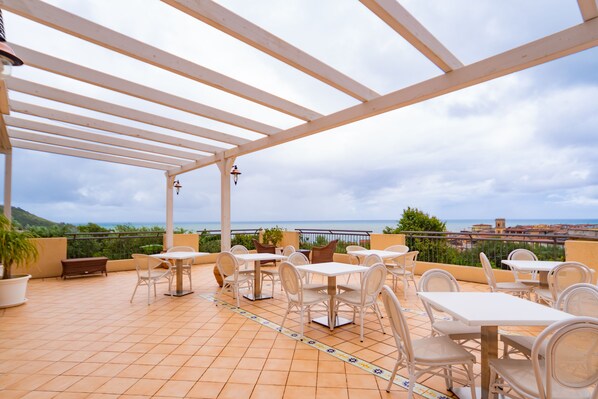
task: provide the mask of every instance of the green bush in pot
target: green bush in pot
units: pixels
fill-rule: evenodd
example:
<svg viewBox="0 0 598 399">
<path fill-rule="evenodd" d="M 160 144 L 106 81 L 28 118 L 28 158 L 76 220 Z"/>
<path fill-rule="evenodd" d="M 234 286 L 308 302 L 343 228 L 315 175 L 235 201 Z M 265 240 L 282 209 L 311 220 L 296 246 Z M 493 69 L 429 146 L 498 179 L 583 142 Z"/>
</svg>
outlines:
<svg viewBox="0 0 598 399">
<path fill-rule="evenodd" d="M 3 266 L 2 279 L 10 279 L 12 276 L 12 267 L 24 267 L 29 263 L 36 261 L 38 258 L 38 251 L 31 238 L 36 238 L 33 234 L 27 231 L 18 231 L 4 215 L 0 215 L 0 262 Z"/>
</svg>

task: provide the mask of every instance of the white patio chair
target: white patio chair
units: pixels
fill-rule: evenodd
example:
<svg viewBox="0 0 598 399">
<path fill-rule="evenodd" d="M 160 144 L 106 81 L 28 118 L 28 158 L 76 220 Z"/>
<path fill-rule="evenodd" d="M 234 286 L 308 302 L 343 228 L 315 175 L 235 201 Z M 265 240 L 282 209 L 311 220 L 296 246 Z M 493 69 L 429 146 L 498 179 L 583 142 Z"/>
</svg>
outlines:
<svg viewBox="0 0 598 399">
<path fill-rule="evenodd" d="M 507 258 L 509 260 L 536 261 L 538 261 L 537 257 L 531 250 L 520 248 L 514 250 L 510 252 Z M 538 272 L 534 271 L 529 274 L 531 278 L 529 279 L 521 279 L 519 272 L 515 269 L 511 269 L 515 277 L 515 281 L 535 286 L 539 285 Z"/>
<path fill-rule="evenodd" d="M 578 316 L 582 316 L 598 318 L 598 287 L 592 284 L 582 283 L 569 286 L 561 293 L 554 307 L 565 312 Z M 511 335 L 505 334 L 500 336 L 500 340 L 504 343 L 503 357 L 509 358 L 511 354 L 519 353 L 530 359 L 532 348 L 536 338 L 532 336 Z"/>
<path fill-rule="evenodd" d="M 311 307 L 315 305 L 323 303 L 327 308 L 331 296 L 309 289 L 304 289 L 303 280 L 299 272 L 294 265 L 285 260 L 279 267 L 281 284 L 287 297 L 288 306 L 280 328 L 281 332 L 288 315 L 291 311 L 296 308 L 300 315 L 300 339 L 303 340 L 304 324 L 304 315 L 306 309 L 307 313 L 308 322 L 311 323 Z M 328 319 L 329 325 L 333 325 L 328 314 Z"/>
<path fill-rule="evenodd" d="M 288 245 L 284 247 L 282 251 L 282 255 L 287 257 L 291 255 L 292 253 L 296 252 L 296 251 L 295 247 L 291 245 Z"/>
<path fill-rule="evenodd" d="M 355 265 L 359 265 L 360 263 L 360 259 L 358 256 L 354 255 L 348 254 L 350 252 L 357 251 L 366 250 L 366 248 L 362 246 L 356 245 L 349 245 L 347 246 L 346 247 L 346 251 L 349 257 L 349 260 L 351 264 Z"/>
<path fill-rule="evenodd" d="M 356 310 L 359 310 L 360 336 L 361 343 L 363 342 L 364 324 L 364 318 L 367 310 L 371 308 L 376 315 L 380 324 L 383 333 L 385 333 L 377 303 L 378 296 L 384 285 L 386 277 L 386 267 L 380 262 L 369 267 L 361 279 L 360 289 L 354 290 L 349 290 L 336 295 L 335 298 L 335 316 L 338 312 L 339 306 L 343 304 L 347 305 L 353 309 L 353 323 L 355 323 Z"/>
<path fill-rule="evenodd" d="M 248 254 L 250 253 L 248 249 L 244 246 L 239 244 L 232 247 L 231 246 L 230 252 L 235 255 Z M 242 267 L 239 272 L 243 274 L 254 274 L 254 269 L 250 268 L 247 261 L 242 261 L 238 259 L 237 260 Z"/>
<path fill-rule="evenodd" d="M 396 258 L 393 258 L 393 264 L 386 264 L 388 273 L 391 274 L 393 284 L 393 288 L 396 292 L 397 279 L 401 279 L 403 283 L 404 297 L 406 300 L 407 296 L 407 290 L 409 286 L 409 282 L 412 282 L 415 290 L 417 293 L 417 286 L 414 277 L 417 258 L 419 251 L 412 251 L 401 255 Z"/>
<path fill-rule="evenodd" d="M 537 288 L 534 291 L 538 300 L 543 302 L 551 306 L 555 304 L 561 292 L 568 287 L 574 284 L 583 283 L 591 283 L 592 277 L 592 271 L 585 265 L 578 262 L 566 262 L 557 266 L 548 273 L 548 288 Z"/>
<path fill-rule="evenodd" d="M 192 266 L 194 262 L 194 259 L 187 259 L 183 261 L 182 274 L 188 276 L 190 287 L 189 289 L 192 290 Z M 196 252 L 192 247 L 186 246 L 174 246 L 167 250 L 167 252 Z M 172 269 L 173 275 L 176 275 L 176 267 L 174 263 Z M 171 262 L 172 263 L 176 262 L 173 259 Z"/>
<path fill-rule="evenodd" d="M 533 287 L 519 282 L 501 282 L 497 283 L 490 262 L 484 252 L 480 252 L 479 256 L 482 264 L 483 270 L 490 288 L 491 292 L 501 292 L 510 293 L 516 296 L 530 298 L 531 292 Z"/>
<path fill-rule="evenodd" d="M 379 255 L 374 254 L 370 254 L 364 258 L 364 262 L 360 266 L 369 267 L 379 263 L 383 263 L 383 262 Z M 354 284 L 337 284 L 338 291 L 348 291 L 357 290 L 361 289 L 361 282 Z"/>
<path fill-rule="evenodd" d="M 598 397 L 598 390 L 595 385 L 598 381 L 598 319 L 587 317 L 576 317 L 552 324 L 543 331 L 534 342 L 531 353 L 531 359 L 490 359 L 489 363 L 491 372 L 489 389 L 490 395 L 499 394 L 503 397 L 514 398 L 563 399 L 582 398 L 589 399 Z"/>
<path fill-rule="evenodd" d="M 303 289 L 306 290 L 327 291 L 328 287 L 327 284 L 317 283 L 312 283 L 310 274 L 302 271 L 299 271 L 301 277 L 303 281 Z M 299 266 L 311 264 L 309 260 L 303 253 L 299 252 L 294 252 L 288 257 L 287 261 L 295 266 Z"/>
<path fill-rule="evenodd" d="M 409 247 L 405 245 L 398 244 L 396 245 L 392 245 L 384 249 L 384 251 L 395 252 L 402 254 L 409 252 Z M 383 261 L 387 267 L 398 267 L 397 263 L 394 258 L 387 258 Z"/>
<path fill-rule="evenodd" d="M 431 337 L 439 335 L 445 335 L 454 340 L 458 341 L 462 344 L 467 341 L 474 340 L 478 341 L 481 337 L 481 327 L 469 326 L 458 320 L 454 320 L 451 315 L 451 320 L 443 320 L 435 316 L 439 313 L 446 317 L 446 314 L 425 301 L 422 301 L 425 310 L 430 320 L 431 326 Z M 431 269 L 423 273 L 419 281 L 418 292 L 460 292 L 460 287 L 457 281 L 449 272 L 439 269 Z"/>
<path fill-rule="evenodd" d="M 439 375 L 444 377 L 447 389 L 452 389 L 453 380 L 459 382 L 470 385 L 472 398 L 476 399 L 475 383 L 473 368 L 475 361 L 475 356 L 453 341 L 446 335 L 419 339 L 412 341 L 409 331 L 407 322 L 403 314 L 399 301 L 390 287 L 384 286 L 382 292 L 382 299 L 393 333 L 398 351 L 398 357 L 387 387 L 386 391 L 390 392 L 395 377 L 400 366 L 404 363 L 407 368 L 409 381 L 408 388 L 408 399 L 413 399 L 413 390 L 418 378 L 425 374 Z M 463 380 L 454 378 L 454 374 L 465 377 Z M 461 365 L 463 369 L 452 367 Z"/>
<path fill-rule="evenodd" d="M 250 291 L 253 291 L 253 280 L 251 275 L 245 274 L 239 272 L 239 263 L 236 257 L 231 252 L 222 252 L 217 256 L 216 263 L 217 267 L 223 279 L 223 285 L 220 292 L 222 294 L 227 291 L 232 293 L 238 307 L 240 307 L 240 297 L 239 290 L 241 286 L 247 286 Z"/>
<path fill-rule="evenodd" d="M 132 257 L 135 261 L 135 265 L 138 279 L 136 286 L 129 302 L 132 303 L 134 297 L 137 289 L 141 285 L 147 285 L 147 297 L 148 305 L 150 305 L 151 289 L 152 285 L 154 288 L 154 297 L 157 297 L 156 287 L 161 281 L 168 282 L 168 287 L 172 297 L 171 287 L 173 275 L 172 270 L 172 265 L 168 262 L 143 254 L 133 254 Z M 161 266 L 166 266 L 166 269 L 156 269 Z"/>
</svg>

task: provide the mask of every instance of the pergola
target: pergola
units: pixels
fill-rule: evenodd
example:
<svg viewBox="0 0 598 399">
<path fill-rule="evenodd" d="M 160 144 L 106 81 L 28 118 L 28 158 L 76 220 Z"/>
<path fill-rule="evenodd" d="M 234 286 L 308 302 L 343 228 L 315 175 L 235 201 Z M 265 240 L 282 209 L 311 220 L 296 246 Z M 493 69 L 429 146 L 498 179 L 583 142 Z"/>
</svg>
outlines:
<svg viewBox="0 0 598 399">
<path fill-rule="evenodd" d="M 260 135 L 254 140 L 234 134 L 222 132 L 138 109 L 130 108 L 14 77 L 2 82 L 0 92 L 0 149 L 5 155 L 4 212 L 10 218 L 12 147 L 118 163 L 166 171 L 166 204 L 167 246 L 172 245 L 173 221 L 173 182 L 178 175 L 214 164 L 220 169 L 222 249 L 230 248 L 230 183 L 229 172 L 237 157 L 398 109 L 570 55 L 598 45 L 598 0 L 579 0 L 580 24 L 473 63 L 465 65 L 396 0 L 361 0 L 359 1 L 441 70 L 438 76 L 383 94 L 378 93 L 278 37 L 211 0 L 161 0 L 166 4 L 247 44 L 357 100 L 358 104 L 325 115 L 180 57 L 38 0 L 0 0 L 0 8 L 49 27 L 196 82 L 207 85 L 295 118 L 299 123 L 289 129 L 283 129 L 80 65 L 12 43 L 15 52 L 28 66 L 233 126 Z M 48 108 L 8 98 L 9 90 L 165 129 L 174 133 L 166 134 Z M 11 116 L 10 111 L 46 119 L 47 123 Z M 213 144 L 184 138 L 180 135 L 208 139 Z M 93 133 L 77 126 L 107 133 Z"/>
</svg>

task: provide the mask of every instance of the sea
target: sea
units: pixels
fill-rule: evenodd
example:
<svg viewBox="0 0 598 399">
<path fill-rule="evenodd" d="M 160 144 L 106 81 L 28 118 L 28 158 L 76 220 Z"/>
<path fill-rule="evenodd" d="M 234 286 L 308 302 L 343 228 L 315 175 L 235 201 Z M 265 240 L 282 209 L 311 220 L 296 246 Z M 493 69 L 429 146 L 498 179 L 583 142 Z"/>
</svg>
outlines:
<svg viewBox="0 0 598 399">
<path fill-rule="evenodd" d="M 374 233 L 381 233 L 386 226 L 396 227 L 398 220 L 328 220 L 308 221 L 231 221 L 231 229 L 246 229 L 269 228 L 277 226 L 290 231 L 297 229 L 321 229 L 370 231 Z M 587 224 L 598 225 L 598 219 L 506 219 L 507 228 L 522 225 L 546 225 L 563 224 L 574 225 Z M 465 230 L 471 230 L 471 226 L 475 224 L 489 224 L 494 226 L 494 219 L 447 219 L 446 223 L 447 231 L 457 232 Z M 220 230 L 220 221 L 194 222 L 175 222 L 173 226 L 189 231 Z M 156 226 L 165 228 L 165 222 L 108 222 L 97 224 L 106 228 L 113 228 L 117 225 L 131 225 L 137 227 L 152 227 Z"/>
</svg>

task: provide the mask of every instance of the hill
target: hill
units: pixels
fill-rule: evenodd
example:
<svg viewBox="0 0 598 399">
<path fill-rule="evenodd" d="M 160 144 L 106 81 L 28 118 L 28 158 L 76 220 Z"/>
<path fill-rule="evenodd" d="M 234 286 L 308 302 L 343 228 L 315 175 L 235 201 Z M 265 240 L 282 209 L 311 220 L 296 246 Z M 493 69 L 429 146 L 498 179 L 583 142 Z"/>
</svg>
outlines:
<svg viewBox="0 0 598 399">
<path fill-rule="evenodd" d="M 20 208 L 16 207 L 12 207 L 12 217 L 13 221 L 24 227 L 31 226 L 37 226 L 50 227 L 58 224 L 28 212 Z M 0 205 L 0 213 L 3 213 L 4 209 L 4 205 Z"/>
</svg>

